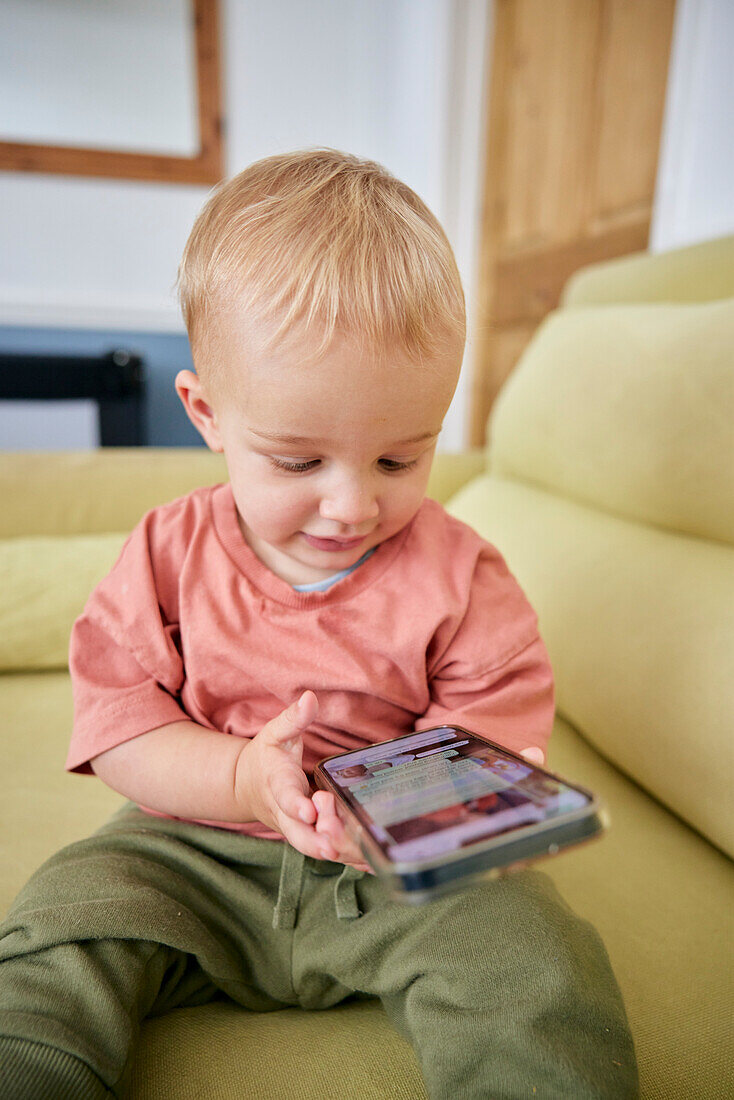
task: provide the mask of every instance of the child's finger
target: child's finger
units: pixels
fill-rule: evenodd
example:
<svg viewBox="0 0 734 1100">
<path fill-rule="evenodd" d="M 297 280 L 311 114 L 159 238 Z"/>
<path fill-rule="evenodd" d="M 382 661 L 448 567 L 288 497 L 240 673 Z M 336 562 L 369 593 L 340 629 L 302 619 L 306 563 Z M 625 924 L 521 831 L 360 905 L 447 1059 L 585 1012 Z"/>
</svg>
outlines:
<svg viewBox="0 0 734 1100">
<path fill-rule="evenodd" d="M 271 787 L 271 794 L 278 812 L 275 819 L 278 828 L 293 847 L 316 859 L 336 859 L 336 851 L 329 836 L 318 836 L 314 824 L 317 820 L 317 812 L 311 801 L 303 792 L 293 777 L 284 777 L 280 781 L 276 780 Z M 307 784 L 304 774 L 302 783 Z"/>
<path fill-rule="evenodd" d="M 316 808 L 310 800 L 306 798 L 299 808 L 298 813 L 299 818 L 304 822 L 311 825 L 315 824 L 318 816 Z"/>
<path fill-rule="evenodd" d="M 315 859 L 337 861 L 337 856 L 336 848 L 324 837 L 318 836 L 313 827 L 289 818 L 283 818 L 283 826 L 281 830 L 285 838 L 292 846 L 306 855 Z"/>
<path fill-rule="evenodd" d="M 316 827 L 317 834 L 323 837 L 331 843 L 339 854 L 339 859 L 344 862 L 354 862 L 355 858 L 362 859 L 361 854 L 351 841 L 347 833 L 343 822 L 336 812 L 336 805 L 334 796 L 324 791 L 325 797 L 320 803 L 324 808 L 319 811 Z"/>
<path fill-rule="evenodd" d="M 522 752 L 520 754 L 531 763 L 543 766 L 545 761 L 545 755 L 542 749 L 538 747 L 530 747 L 520 751 Z"/>
<path fill-rule="evenodd" d="M 336 804 L 334 795 L 330 792 L 324 791 L 316 791 L 312 797 L 312 803 L 320 819 L 322 815 L 327 816 L 336 816 Z"/>
<path fill-rule="evenodd" d="M 361 852 L 347 834 L 342 821 L 336 811 L 336 798 L 331 792 L 319 791 L 313 795 L 312 800 L 318 812 L 318 819 L 316 823 L 316 831 L 318 835 L 328 839 L 334 847 L 338 854 L 338 860 L 350 864 L 360 870 L 374 874 L 370 865 L 365 862 Z"/>
<path fill-rule="evenodd" d="M 312 723 L 318 712 L 318 701 L 313 691 L 305 691 L 298 699 L 263 727 L 262 733 L 267 732 L 268 737 L 273 741 L 282 744 L 295 739 Z"/>
<path fill-rule="evenodd" d="M 344 826 L 336 811 L 336 803 L 334 795 L 329 792 L 318 792 L 313 797 L 313 801 L 318 813 L 316 824 L 316 832 L 327 836 L 338 846 L 343 842 L 345 835 Z"/>
<path fill-rule="evenodd" d="M 337 816 L 319 815 L 315 825 L 316 833 L 322 835 L 331 842 L 339 847 L 343 844 L 345 837 L 345 833 L 343 825 Z"/>
<path fill-rule="evenodd" d="M 313 825 L 317 817 L 316 809 L 298 782 L 291 776 L 286 776 L 282 778 L 277 778 L 271 782 L 271 792 L 274 802 L 281 813 L 294 820 L 299 820 L 309 825 Z M 307 788 L 307 780 L 303 774 L 303 786 Z"/>
</svg>

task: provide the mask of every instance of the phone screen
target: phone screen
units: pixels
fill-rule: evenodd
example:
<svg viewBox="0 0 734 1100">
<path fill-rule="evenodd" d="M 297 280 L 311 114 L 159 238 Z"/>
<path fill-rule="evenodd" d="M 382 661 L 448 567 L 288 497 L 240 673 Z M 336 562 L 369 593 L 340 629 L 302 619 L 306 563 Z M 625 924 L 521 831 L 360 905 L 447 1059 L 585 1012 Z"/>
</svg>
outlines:
<svg viewBox="0 0 734 1100">
<path fill-rule="evenodd" d="M 322 766 L 389 860 L 397 862 L 427 859 L 527 825 L 536 825 L 569 812 L 587 807 L 592 800 L 583 792 L 463 730 L 447 725 L 334 757 Z"/>
</svg>

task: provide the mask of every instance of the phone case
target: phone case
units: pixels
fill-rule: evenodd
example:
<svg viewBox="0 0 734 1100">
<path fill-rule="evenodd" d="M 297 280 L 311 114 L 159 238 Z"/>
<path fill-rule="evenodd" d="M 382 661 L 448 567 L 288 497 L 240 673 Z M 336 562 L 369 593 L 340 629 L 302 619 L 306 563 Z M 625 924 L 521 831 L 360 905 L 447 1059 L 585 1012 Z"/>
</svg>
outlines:
<svg viewBox="0 0 734 1100">
<path fill-rule="evenodd" d="M 543 767 L 531 765 L 535 770 L 580 792 L 589 800 L 586 806 L 545 822 L 521 826 L 497 836 L 487 837 L 458 849 L 427 859 L 394 863 L 388 859 L 324 768 L 325 763 L 350 754 L 344 753 L 321 760 L 313 772 L 316 786 L 334 793 L 338 813 L 350 838 L 356 844 L 394 899 L 412 904 L 420 904 L 451 891 L 472 886 L 483 880 L 520 870 L 530 864 L 599 837 L 608 825 L 608 815 L 593 793 Z M 452 725 L 452 729 L 481 741 L 506 756 L 528 765 L 523 758 L 471 731 Z M 404 738 L 397 738 L 383 744 L 398 744 Z"/>
</svg>

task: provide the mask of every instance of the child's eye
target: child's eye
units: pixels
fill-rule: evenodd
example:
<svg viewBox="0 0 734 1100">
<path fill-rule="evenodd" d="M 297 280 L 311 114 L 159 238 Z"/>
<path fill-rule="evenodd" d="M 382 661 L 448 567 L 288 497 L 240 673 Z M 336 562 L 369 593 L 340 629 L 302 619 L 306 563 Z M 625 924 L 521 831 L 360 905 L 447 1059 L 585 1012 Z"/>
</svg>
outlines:
<svg viewBox="0 0 734 1100">
<path fill-rule="evenodd" d="M 270 461 L 276 468 L 296 473 L 306 472 L 314 468 L 318 465 L 318 460 L 299 461 L 290 462 L 270 455 Z"/>
<path fill-rule="evenodd" d="M 410 469 L 416 466 L 418 459 L 411 460 L 402 462 L 397 460 L 389 459 L 386 458 L 379 461 L 384 470 L 391 472 L 396 472 Z"/>
</svg>

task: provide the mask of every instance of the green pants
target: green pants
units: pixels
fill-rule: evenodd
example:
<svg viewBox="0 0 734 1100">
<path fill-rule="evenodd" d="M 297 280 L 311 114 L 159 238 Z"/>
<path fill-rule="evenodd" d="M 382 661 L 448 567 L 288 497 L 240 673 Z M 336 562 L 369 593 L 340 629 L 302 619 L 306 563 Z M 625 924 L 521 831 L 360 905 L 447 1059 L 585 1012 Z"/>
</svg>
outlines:
<svg viewBox="0 0 734 1100">
<path fill-rule="evenodd" d="M 227 996 L 247 1009 L 265 1011 L 291 1006 L 322 1010 L 355 993 L 379 997 L 392 1023 L 413 1046 L 431 1099 L 635 1097 L 638 1089 L 634 1052 L 621 998 L 604 949 L 593 928 L 570 912 L 545 875 L 523 871 L 415 908 L 392 902 L 375 876 L 302 856 L 288 845 L 245 837 L 228 831 L 155 818 L 129 804 L 92 837 L 63 849 L 36 873 L 18 897 L 0 931 L 0 1095 L 5 1100 L 81 1100 L 85 1097 L 124 1096 L 140 1021 L 146 1016 Z"/>
</svg>

